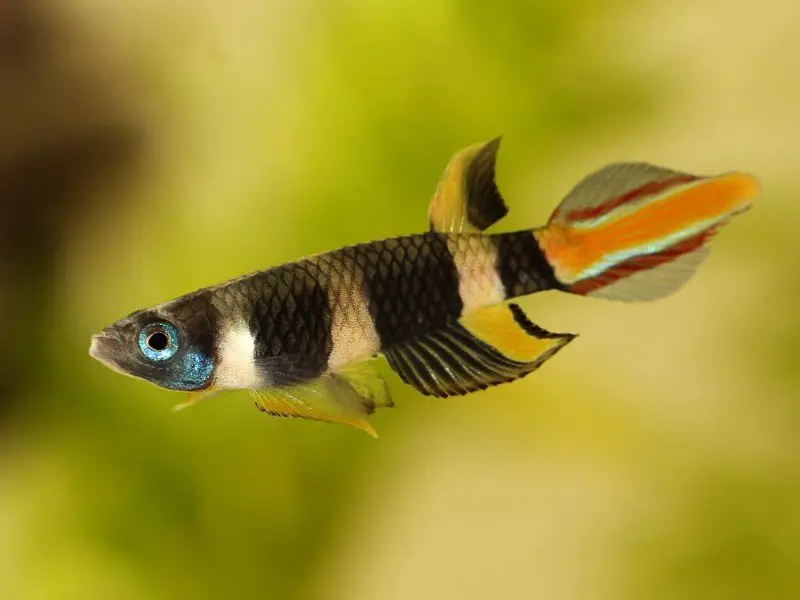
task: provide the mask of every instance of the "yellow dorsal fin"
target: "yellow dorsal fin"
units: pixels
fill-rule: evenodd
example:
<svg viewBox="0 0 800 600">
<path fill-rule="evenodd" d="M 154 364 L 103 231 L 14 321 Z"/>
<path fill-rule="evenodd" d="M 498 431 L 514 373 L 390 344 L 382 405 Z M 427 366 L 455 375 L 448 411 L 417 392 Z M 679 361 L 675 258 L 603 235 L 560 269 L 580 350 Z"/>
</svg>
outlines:
<svg viewBox="0 0 800 600">
<path fill-rule="evenodd" d="M 495 164 L 500 142 L 499 137 L 487 142 L 475 144 L 461 150 L 453 156 L 440 179 L 434 196 L 430 203 L 428 217 L 431 230 L 449 233 L 477 233 L 484 230 L 504 217 L 508 210 L 495 182 Z"/>
</svg>

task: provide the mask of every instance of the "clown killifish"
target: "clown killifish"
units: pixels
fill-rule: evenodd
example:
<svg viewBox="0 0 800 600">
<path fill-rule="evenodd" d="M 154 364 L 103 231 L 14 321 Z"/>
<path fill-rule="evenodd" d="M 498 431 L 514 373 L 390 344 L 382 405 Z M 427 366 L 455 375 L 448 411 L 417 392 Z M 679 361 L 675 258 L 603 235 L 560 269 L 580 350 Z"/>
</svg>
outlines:
<svg viewBox="0 0 800 600">
<path fill-rule="evenodd" d="M 92 337 L 90 355 L 113 369 L 171 390 L 190 391 L 189 403 L 217 390 L 250 389 L 260 410 L 273 415 L 298 417 L 354 426 L 375 435 L 366 417 L 378 407 L 394 406 L 386 386 L 372 360 L 382 354 L 398 377 L 424 395 L 443 397 L 462 395 L 525 377 L 574 339 L 575 334 L 550 332 L 534 324 L 512 299 L 549 290 L 622 301 L 652 300 L 673 294 L 690 278 L 708 253 L 708 241 L 734 216 L 748 209 L 760 186 L 756 177 L 738 172 L 702 177 L 641 162 L 614 163 L 587 176 L 568 193 L 543 227 L 490 235 L 484 232 L 509 212 L 494 180 L 499 138 L 465 148 L 453 156 L 438 184 L 429 207 L 427 232 L 350 246 L 233 279 L 129 315 Z"/>
</svg>

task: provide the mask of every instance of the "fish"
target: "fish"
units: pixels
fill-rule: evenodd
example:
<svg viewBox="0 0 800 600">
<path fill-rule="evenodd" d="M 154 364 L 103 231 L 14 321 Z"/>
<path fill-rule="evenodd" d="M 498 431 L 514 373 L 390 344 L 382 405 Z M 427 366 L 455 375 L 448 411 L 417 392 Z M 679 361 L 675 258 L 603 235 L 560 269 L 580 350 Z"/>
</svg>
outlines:
<svg viewBox="0 0 800 600">
<path fill-rule="evenodd" d="M 452 156 L 439 180 L 428 208 L 428 228 L 419 233 L 353 245 L 238 277 L 133 313 L 92 336 L 89 354 L 113 370 L 189 396 L 176 410 L 225 390 L 251 390 L 257 409 L 272 416 L 298 418 L 350 426 L 377 437 L 368 417 L 377 409 L 395 406 L 386 381 L 376 366 L 381 356 L 402 381 L 426 397 L 464 396 L 530 375 L 576 338 L 577 334 L 551 332 L 533 323 L 515 299 L 546 291 L 624 302 L 654 301 L 674 294 L 691 278 L 708 255 L 710 240 L 734 217 L 748 210 L 761 187 L 757 177 L 737 170 L 706 177 L 642 162 L 614 162 L 580 180 L 564 197 L 543 226 L 497 233 L 486 232 L 509 212 L 495 180 L 500 137 L 463 148 Z"/>
</svg>

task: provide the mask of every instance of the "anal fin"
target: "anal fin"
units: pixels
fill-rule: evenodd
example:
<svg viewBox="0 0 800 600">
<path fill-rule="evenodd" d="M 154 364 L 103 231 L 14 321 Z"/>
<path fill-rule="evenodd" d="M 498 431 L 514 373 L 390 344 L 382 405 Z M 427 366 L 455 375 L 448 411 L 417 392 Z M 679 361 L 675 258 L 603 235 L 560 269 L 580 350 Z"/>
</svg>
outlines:
<svg viewBox="0 0 800 600">
<path fill-rule="evenodd" d="M 468 315 L 451 325 L 386 351 L 385 355 L 390 366 L 402 379 L 423 394 L 441 397 L 462 395 L 521 378 L 535 370 L 573 339 L 576 335 L 551 333 L 533 324 L 518 305 L 514 303 L 483 308 Z"/>
</svg>

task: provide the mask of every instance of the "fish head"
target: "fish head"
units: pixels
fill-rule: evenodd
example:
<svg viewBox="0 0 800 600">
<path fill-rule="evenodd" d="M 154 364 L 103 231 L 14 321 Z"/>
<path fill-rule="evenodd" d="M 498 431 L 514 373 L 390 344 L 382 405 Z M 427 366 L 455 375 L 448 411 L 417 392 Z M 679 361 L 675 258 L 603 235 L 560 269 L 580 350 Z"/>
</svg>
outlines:
<svg viewBox="0 0 800 600">
<path fill-rule="evenodd" d="M 145 380 L 166 389 L 189 391 L 205 390 L 211 387 L 215 365 L 214 334 L 214 313 L 212 305 L 201 297 L 178 299 L 150 309 L 139 310 L 114 323 L 92 336 L 89 354 L 116 372 Z"/>
</svg>

